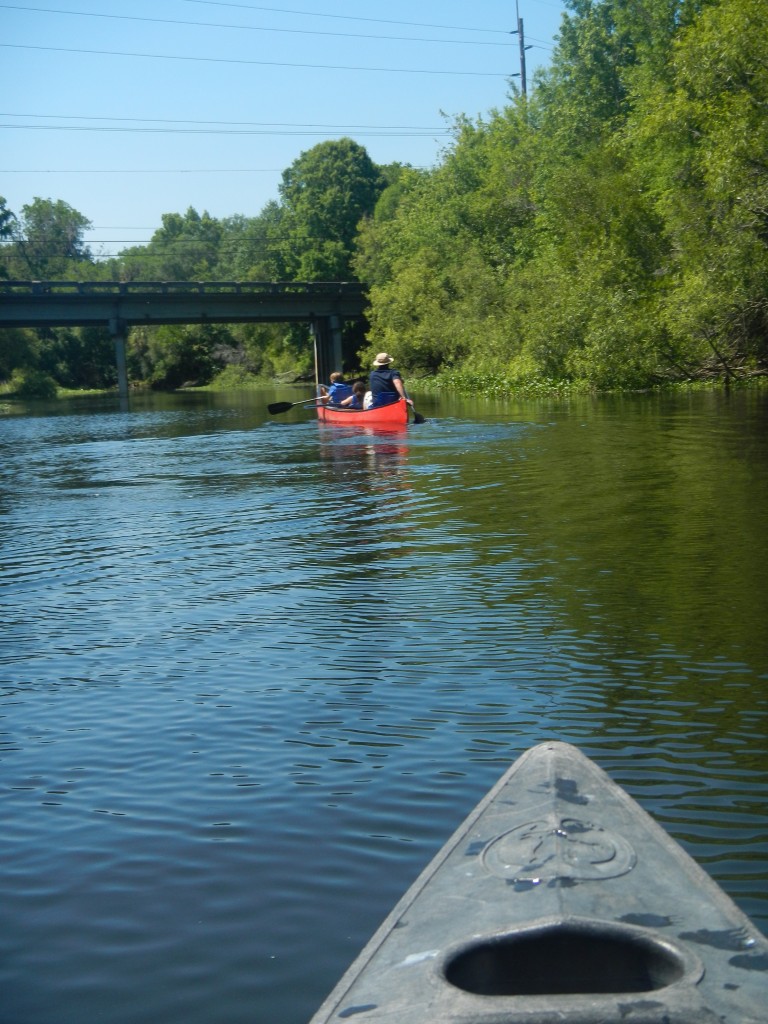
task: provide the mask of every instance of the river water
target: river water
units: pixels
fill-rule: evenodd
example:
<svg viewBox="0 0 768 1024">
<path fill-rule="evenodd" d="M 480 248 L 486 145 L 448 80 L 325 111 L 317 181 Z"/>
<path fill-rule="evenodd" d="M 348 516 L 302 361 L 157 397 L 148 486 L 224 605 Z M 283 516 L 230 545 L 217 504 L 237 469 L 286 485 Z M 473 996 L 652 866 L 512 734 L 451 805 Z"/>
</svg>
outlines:
<svg viewBox="0 0 768 1024">
<path fill-rule="evenodd" d="M 302 395 L 268 391 L 220 395 L 139 396 L 123 411 L 110 398 L 21 410 L 5 406 L 0 420 L 1 654 L 0 663 L 0 780 L 4 812 L 0 841 L 0 1021 L 4 1024 L 171 1024 L 304 1024 L 392 904 L 511 761 L 533 743 L 553 737 L 575 743 L 607 770 L 686 847 L 764 930 L 768 929 L 768 744 L 766 740 L 768 649 L 768 393 L 748 392 L 517 402 L 423 398 L 417 405 L 428 421 L 395 435 L 322 428 L 302 409 L 270 418 L 266 403 Z"/>
</svg>

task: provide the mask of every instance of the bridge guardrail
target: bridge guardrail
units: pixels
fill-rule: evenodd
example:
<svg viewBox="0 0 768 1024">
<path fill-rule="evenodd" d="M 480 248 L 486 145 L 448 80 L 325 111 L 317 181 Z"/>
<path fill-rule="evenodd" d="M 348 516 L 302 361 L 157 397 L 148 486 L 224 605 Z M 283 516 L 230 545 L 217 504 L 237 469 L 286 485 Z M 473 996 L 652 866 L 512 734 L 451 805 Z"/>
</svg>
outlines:
<svg viewBox="0 0 768 1024">
<path fill-rule="evenodd" d="M 269 293 L 287 294 L 324 293 L 331 295 L 354 295 L 363 291 L 363 286 L 357 282 L 183 282 L 149 281 L 115 282 L 101 282 L 13 280 L 0 280 L 0 294 L 39 294 L 128 295 L 142 293 L 168 294 L 179 292 L 204 294 L 217 293 L 248 294 Z"/>
</svg>

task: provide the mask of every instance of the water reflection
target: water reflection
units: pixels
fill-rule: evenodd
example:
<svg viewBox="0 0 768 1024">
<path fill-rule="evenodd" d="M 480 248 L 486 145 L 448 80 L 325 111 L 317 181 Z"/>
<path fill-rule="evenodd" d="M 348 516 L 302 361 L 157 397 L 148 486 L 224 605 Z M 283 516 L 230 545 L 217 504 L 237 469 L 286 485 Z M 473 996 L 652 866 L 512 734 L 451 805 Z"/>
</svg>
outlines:
<svg viewBox="0 0 768 1024">
<path fill-rule="evenodd" d="M 8 826 L 0 872 L 0 976 L 7 1019 L 32 1024 L 160 1020 L 303 1023 L 400 893 L 512 758 L 532 742 L 554 736 L 575 742 L 625 784 L 760 922 L 766 923 L 768 755 L 766 751 L 768 468 L 764 402 L 646 397 L 557 403 L 418 402 L 430 422 L 397 434 L 323 427 L 298 409 L 277 422 L 265 404 L 292 396 L 273 392 L 260 397 L 149 400 L 146 408 L 13 417 L 0 432 L 0 610 L 4 624 L 0 657 L 0 742 Z"/>
<path fill-rule="evenodd" d="M 387 560 L 406 557 L 413 550 L 408 545 L 407 534 L 412 527 L 409 514 L 414 491 L 408 463 L 409 447 L 407 430 L 379 430 L 375 428 L 333 428 L 321 426 L 319 452 L 328 491 L 324 496 L 327 517 L 332 517 L 332 533 L 335 557 L 349 567 L 350 583 L 366 588 L 356 599 L 353 593 L 349 594 L 351 603 L 364 602 L 369 605 L 392 570 Z"/>
<path fill-rule="evenodd" d="M 325 464 L 332 467 L 334 479 L 343 479 L 349 474 L 358 474 L 364 471 L 364 475 L 372 486 L 380 486 L 395 476 L 400 476 L 404 473 L 409 450 L 407 427 L 400 430 L 383 430 L 372 427 L 347 428 L 322 425 L 318 426 L 320 431 L 320 454 Z"/>
</svg>

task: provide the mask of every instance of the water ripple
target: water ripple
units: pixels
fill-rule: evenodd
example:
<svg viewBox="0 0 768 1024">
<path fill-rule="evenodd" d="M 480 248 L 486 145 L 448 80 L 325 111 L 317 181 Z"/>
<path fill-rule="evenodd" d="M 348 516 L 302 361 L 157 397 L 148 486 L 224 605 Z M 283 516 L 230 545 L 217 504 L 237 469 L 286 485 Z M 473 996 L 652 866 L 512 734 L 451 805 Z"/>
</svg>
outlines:
<svg viewBox="0 0 768 1024">
<path fill-rule="evenodd" d="M 298 411 L 277 424 L 260 404 L 234 410 L 179 397 L 177 408 L 6 419 L 0 442 L 0 610 L 4 625 L 0 658 L 0 757 L 6 822 L 0 871 L 0 974 L 8 1019 L 36 1024 L 154 1020 L 304 1022 L 403 889 L 514 757 L 535 741 L 555 737 L 577 743 L 635 796 L 764 927 L 768 922 L 766 703 L 766 445 L 751 403 L 733 411 L 646 400 L 594 403 L 467 406 L 466 418 L 427 411 L 430 422 L 399 436 L 324 431 Z"/>
</svg>

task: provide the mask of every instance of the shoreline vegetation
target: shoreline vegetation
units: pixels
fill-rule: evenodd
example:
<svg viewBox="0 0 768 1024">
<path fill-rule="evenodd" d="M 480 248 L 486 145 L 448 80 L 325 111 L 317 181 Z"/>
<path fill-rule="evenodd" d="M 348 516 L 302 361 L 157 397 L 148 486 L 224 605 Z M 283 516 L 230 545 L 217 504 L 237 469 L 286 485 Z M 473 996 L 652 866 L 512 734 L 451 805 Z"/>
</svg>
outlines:
<svg viewBox="0 0 768 1024">
<path fill-rule="evenodd" d="M 278 196 L 254 216 L 239 214 L 220 220 L 194 210 L 166 214 L 149 242 L 100 261 L 83 242 L 89 219 L 60 200 L 35 198 L 16 215 L 0 197 L 0 279 L 110 281 L 362 281 L 368 292 L 367 322 L 343 325 L 341 368 L 349 374 L 369 365 L 376 351 L 391 351 L 413 387 L 451 389 L 489 395 L 637 391 L 673 386 L 733 386 L 768 375 L 768 4 L 763 0 L 568 0 L 550 66 L 537 72 L 526 97 L 510 82 L 506 104 L 478 118 L 454 117 L 451 142 L 431 169 L 373 162 L 364 147 L 349 137 L 321 142 L 301 154 L 283 173 Z M 194 385 L 217 389 L 312 375 L 312 348 L 307 324 L 208 324 L 131 328 L 127 345 L 128 379 L 159 391 Z M 113 346 L 106 329 L 0 330 L 0 378 L 25 397 L 58 389 L 109 388 L 116 384 Z"/>
<path fill-rule="evenodd" d="M 445 373 L 433 378 L 412 379 L 409 389 L 414 395 L 449 394 L 499 400 L 569 397 L 590 395 L 597 397 L 615 394 L 662 393 L 668 392 L 761 389 L 768 389 L 768 373 L 760 371 L 749 374 L 727 377 L 703 376 L 697 380 L 670 381 L 633 389 L 626 388 L 598 390 L 579 382 L 549 380 L 511 381 L 492 376 L 480 377 L 466 373 Z M 61 401 L 92 397 L 117 396 L 117 387 L 84 389 L 58 388 L 38 394 L 13 390 L 10 382 L 0 383 L 0 403 L 6 403 L 11 408 L 17 403 Z M 191 392 L 199 393 L 273 389 L 277 386 L 298 389 L 307 385 L 307 381 L 281 381 L 252 377 L 218 386 L 215 380 L 207 384 L 179 387 L 168 393 Z M 147 385 L 132 385 L 131 392 L 135 394 L 158 391 Z M 0 404 L 0 415 L 9 410 Z"/>
</svg>

